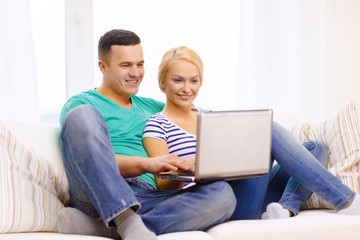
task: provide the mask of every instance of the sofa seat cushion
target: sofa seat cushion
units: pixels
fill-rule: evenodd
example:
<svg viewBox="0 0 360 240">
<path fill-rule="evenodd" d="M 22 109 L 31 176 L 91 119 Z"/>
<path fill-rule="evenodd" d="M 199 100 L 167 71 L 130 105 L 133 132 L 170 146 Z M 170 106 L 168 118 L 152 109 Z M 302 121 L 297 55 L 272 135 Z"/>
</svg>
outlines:
<svg viewBox="0 0 360 240">
<path fill-rule="evenodd" d="M 98 237 L 92 236 L 78 235 L 64 234 L 45 232 L 33 232 L 31 233 L 16 233 L 0 234 L 0 239 L 3 240 L 50 240 L 48 239 L 55 240 L 105 240 L 105 239 L 109 240 L 109 238 Z M 164 234 L 157 237 L 158 240 L 214 240 L 211 236 L 205 232 L 199 231 L 187 231 L 189 232 L 184 232 L 172 233 Z"/>
<path fill-rule="evenodd" d="M 289 239 L 296 240 L 316 240 L 320 239 L 333 240 L 343 239 L 350 240 L 358 240 L 360 235 L 360 230 L 359 225 L 360 219 L 360 215 L 343 215 L 337 214 L 331 210 L 308 210 L 304 211 L 301 211 L 298 216 L 284 219 L 260 220 L 242 220 L 227 222 L 209 229 L 208 232 L 215 240 L 219 239 L 224 240 L 237 240 L 241 239 L 254 240 L 264 240 L 262 239 L 273 240 Z"/>
<path fill-rule="evenodd" d="M 26 233 L 11 233 L 0 235 L 0 239 L 3 240 L 55 240 L 109 240 L 109 238 L 99 237 L 93 236 L 77 235 L 65 234 L 61 234 L 53 232 L 30 232 Z"/>
</svg>

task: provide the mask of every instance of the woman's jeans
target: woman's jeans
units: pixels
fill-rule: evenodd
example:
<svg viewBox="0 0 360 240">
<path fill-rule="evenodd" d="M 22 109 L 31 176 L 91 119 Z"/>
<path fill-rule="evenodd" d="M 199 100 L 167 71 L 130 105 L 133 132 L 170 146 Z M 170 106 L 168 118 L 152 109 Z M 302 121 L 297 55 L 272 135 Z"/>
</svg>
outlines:
<svg viewBox="0 0 360 240">
<path fill-rule="evenodd" d="M 214 182 L 209 184 L 195 186 L 184 190 L 162 191 L 154 189 L 140 178 L 134 178 L 124 179 L 119 172 L 114 152 L 111 145 L 109 133 L 105 122 L 98 110 L 88 105 L 82 105 L 69 111 L 63 123 L 61 133 L 63 161 L 69 183 L 70 199 L 69 206 L 77 208 L 91 216 L 101 218 L 108 227 L 113 224 L 113 218 L 130 208 L 135 209 L 142 218 L 146 226 L 157 235 L 170 232 L 197 230 L 205 230 L 230 218 L 235 209 L 236 201 L 233 191 L 229 184 L 223 181 Z"/>
<path fill-rule="evenodd" d="M 290 210 L 294 215 L 297 215 L 299 211 L 302 204 L 311 196 L 312 192 L 307 188 L 299 183 L 292 177 L 278 164 L 277 164 L 272 167 L 270 175 L 270 181 L 267 193 L 263 207 L 263 213 L 265 210 L 267 205 L 272 202 L 277 202 L 283 206 L 283 208 Z M 326 148 L 322 143 L 318 142 L 307 142 L 303 144 L 306 149 L 324 166 L 326 166 L 328 162 L 328 152 Z"/>
<path fill-rule="evenodd" d="M 232 181 L 230 183 L 235 193 L 237 200 L 237 206 L 231 220 L 238 219 L 258 219 L 267 203 L 280 199 L 284 184 L 278 184 L 282 181 L 287 183 L 288 175 L 293 177 L 288 185 L 282 200 L 285 201 L 294 197 L 293 201 L 290 206 L 296 215 L 300 206 L 308 197 L 310 192 L 314 192 L 338 211 L 346 206 L 353 200 L 355 193 L 332 174 L 324 168 L 320 162 L 324 162 L 324 150 L 318 149 L 322 144 L 315 142 L 311 142 L 303 146 L 292 136 L 290 132 L 274 121 L 273 126 L 272 139 L 271 166 L 275 158 L 281 168 L 281 172 L 272 176 L 273 171 L 260 178 L 256 178 Z M 294 194 L 290 193 L 295 190 Z M 302 186 L 298 185 L 300 182 Z"/>
<path fill-rule="evenodd" d="M 136 210 L 148 228 L 157 234 L 171 232 L 197 230 L 204 230 L 230 219 L 256 219 L 260 216 L 266 196 L 270 173 L 262 177 L 227 182 L 221 181 L 203 185 L 197 185 L 184 190 L 164 191 L 155 190 L 148 184 L 139 178 L 124 179 L 119 172 L 106 123 L 99 112 L 95 108 L 88 105 L 82 105 L 70 110 L 64 120 L 61 133 L 63 160 L 69 183 L 70 199 L 70 206 L 75 207 L 92 216 L 101 218 L 107 226 L 112 225 L 112 219 L 129 208 Z M 274 123 L 273 129 L 271 165 L 275 158 L 285 171 L 300 183 L 332 205 L 338 210 L 350 203 L 355 194 L 333 175 L 323 168 L 308 150 L 296 141 L 289 132 L 278 124 Z"/>
</svg>

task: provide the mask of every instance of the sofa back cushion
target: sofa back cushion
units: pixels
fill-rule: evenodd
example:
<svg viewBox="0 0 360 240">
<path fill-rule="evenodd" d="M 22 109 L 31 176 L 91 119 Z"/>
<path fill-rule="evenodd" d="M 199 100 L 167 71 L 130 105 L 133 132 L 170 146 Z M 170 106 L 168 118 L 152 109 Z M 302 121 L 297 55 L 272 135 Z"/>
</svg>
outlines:
<svg viewBox="0 0 360 240">
<path fill-rule="evenodd" d="M 68 186 L 66 176 L 61 163 L 61 156 L 59 153 L 58 134 L 55 133 L 56 128 L 50 128 L 34 125 L 13 124 L 0 122 L 0 233 L 17 232 L 50 231 L 57 231 L 57 214 L 68 200 Z M 32 147 L 37 146 L 41 151 Z M 47 156 L 43 156 L 44 151 Z"/>
<path fill-rule="evenodd" d="M 359 182 L 360 178 L 360 129 L 357 109 L 355 103 L 351 102 L 345 106 L 336 114 L 330 118 L 324 121 L 316 123 L 309 123 L 297 124 L 293 127 L 292 132 L 300 142 L 304 142 L 314 140 L 320 141 L 327 147 L 329 154 L 329 161 L 327 169 L 341 180 L 345 184 L 351 188 L 355 192 L 360 192 Z M 325 208 L 332 209 L 328 204 L 315 194 L 312 194 L 309 200 L 303 205 L 302 209 Z"/>
</svg>

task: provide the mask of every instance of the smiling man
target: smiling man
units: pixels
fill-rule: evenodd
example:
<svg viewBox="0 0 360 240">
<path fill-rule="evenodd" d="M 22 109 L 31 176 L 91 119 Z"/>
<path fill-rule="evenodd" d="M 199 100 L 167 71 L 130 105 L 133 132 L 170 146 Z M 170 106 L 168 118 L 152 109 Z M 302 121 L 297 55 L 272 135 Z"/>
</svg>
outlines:
<svg viewBox="0 0 360 240">
<path fill-rule="evenodd" d="M 106 33 L 100 38 L 98 48 L 99 68 L 103 75 L 100 87 L 76 95 L 69 99 L 64 106 L 60 116 L 61 134 L 61 142 L 64 165 L 69 183 L 70 200 L 69 207 L 61 211 L 59 217 L 59 231 L 63 233 L 75 234 L 98 235 L 114 238 L 121 238 L 125 240 L 156 239 L 155 235 L 171 232 L 197 230 L 205 230 L 230 218 L 236 205 L 236 200 L 230 184 L 223 182 L 217 182 L 197 186 L 188 190 L 172 191 L 159 191 L 153 174 L 169 170 L 190 170 L 192 167 L 188 161 L 174 155 L 149 158 L 142 144 L 142 135 L 146 121 L 153 115 L 164 108 L 164 103 L 148 98 L 136 96 L 144 75 L 144 60 L 140 39 L 135 33 L 125 30 L 113 30 Z"/>
</svg>

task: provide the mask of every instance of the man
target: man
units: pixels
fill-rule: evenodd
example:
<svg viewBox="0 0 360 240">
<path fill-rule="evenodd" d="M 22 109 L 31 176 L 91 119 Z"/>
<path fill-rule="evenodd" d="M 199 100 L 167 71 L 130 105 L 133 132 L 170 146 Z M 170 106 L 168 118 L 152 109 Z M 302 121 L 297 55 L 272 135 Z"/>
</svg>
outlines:
<svg viewBox="0 0 360 240">
<path fill-rule="evenodd" d="M 59 215 L 59 231 L 63 233 L 102 235 L 129 240 L 136 239 L 156 239 L 156 235 L 170 232 L 194 230 L 205 230 L 230 218 L 236 205 L 236 200 L 232 189 L 228 183 L 222 181 L 178 191 L 157 191 L 153 174 L 168 170 L 193 170 L 193 163 L 172 155 L 168 155 L 155 158 L 148 158 L 142 144 L 142 132 L 148 118 L 163 109 L 164 104 L 152 99 L 135 96 L 144 75 L 144 62 L 141 41 L 134 32 L 123 30 L 113 30 L 106 33 L 100 38 L 98 48 L 100 72 L 104 75 L 101 84 L 98 88 L 73 96 L 64 106 L 60 116 L 61 129 L 61 143 L 65 168 L 69 182 L 70 198 L 69 208 L 65 208 Z M 101 227 L 103 221 L 107 227 L 116 226 L 108 230 Z M 94 220 L 100 216 L 102 222 Z"/>
</svg>

